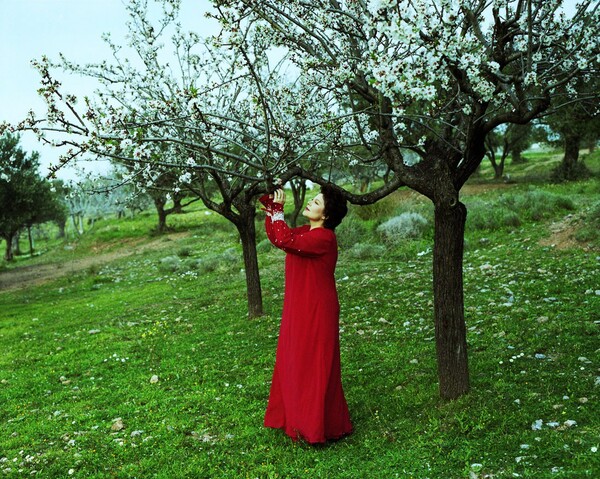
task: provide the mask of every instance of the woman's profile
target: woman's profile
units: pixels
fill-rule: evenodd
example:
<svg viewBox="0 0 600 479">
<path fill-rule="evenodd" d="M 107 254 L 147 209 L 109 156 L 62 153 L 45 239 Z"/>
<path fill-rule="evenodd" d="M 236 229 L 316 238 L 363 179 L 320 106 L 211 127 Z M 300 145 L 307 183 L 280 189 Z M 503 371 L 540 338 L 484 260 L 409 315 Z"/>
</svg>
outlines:
<svg viewBox="0 0 600 479">
<path fill-rule="evenodd" d="M 310 224 L 292 229 L 285 222 L 283 214 L 285 195 L 282 189 L 276 190 L 273 195 L 265 195 L 260 200 L 266 212 L 265 226 L 268 238 L 277 247 L 286 251 L 284 301 L 274 369 L 269 399 L 264 421 L 265 426 L 281 429 L 294 440 L 301 439 L 314 444 L 336 439 L 351 433 L 352 426 L 341 382 L 339 335 L 339 304 L 334 275 L 337 259 L 337 242 L 334 230 L 348 212 L 345 199 L 331 187 L 326 185 L 308 204 L 303 212 Z"/>
</svg>

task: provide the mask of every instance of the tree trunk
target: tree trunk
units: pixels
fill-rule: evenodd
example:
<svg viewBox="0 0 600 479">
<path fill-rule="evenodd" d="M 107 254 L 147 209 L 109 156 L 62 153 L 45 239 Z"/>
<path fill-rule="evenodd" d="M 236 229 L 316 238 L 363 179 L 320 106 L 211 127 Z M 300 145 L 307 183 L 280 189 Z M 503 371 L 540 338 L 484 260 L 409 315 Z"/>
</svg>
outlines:
<svg viewBox="0 0 600 479">
<path fill-rule="evenodd" d="M 167 201 L 163 198 L 158 198 L 154 198 L 154 203 L 157 211 L 158 219 L 157 231 L 162 234 L 166 229 L 167 225 L 166 224 L 167 215 L 164 207 Z"/>
<path fill-rule="evenodd" d="M 526 163 L 526 158 L 522 156 L 522 152 L 521 149 L 513 147 L 513 150 L 511 154 L 511 163 L 514 164 L 521 164 Z"/>
<path fill-rule="evenodd" d="M 463 293 L 463 274 L 462 270 L 466 214 L 466 207 L 460 202 L 454 207 L 443 205 L 435 205 L 435 224 L 433 270 L 435 330 L 440 396 L 444 399 L 455 399 L 469 391 L 469 378 Z"/>
<path fill-rule="evenodd" d="M 572 177 L 576 169 L 579 156 L 579 150 L 581 139 L 579 135 L 565 135 L 565 150 L 563 160 L 563 169 L 568 179 Z"/>
<path fill-rule="evenodd" d="M 59 231 L 57 237 L 57 238 L 61 239 L 66 237 L 66 221 L 58 221 L 57 224 Z"/>
<path fill-rule="evenodd" d="M 13 237 L 13 248 L 14 254 L 19 256 L 23 254 L 20 248 L 20 231 L 18 231 Z"/>
<path fill-rule="evenodd" d="M 235 223 L 242 243 L 245 271 L 247 291 L 248 309 L 248 315 L 250 319 L 258 317 L 264 313 L 263 309 L 262 294 L 256 246 L 256 236 L 255 219 L 256 213 L 254 208 L 248 208 L 240 212 L 240 221 Z"/>
<path fill-rule="evenodd" d="M 12 244 L 14 235 L 12 234 L 5 236 L 4 238 L 6 242 L 6 246 L 4 258 L 7 261 L 12 261 L 14 257 L 13 254 Z"/>
<path fill-rule="evenodd" d="M 30 256 L 33 256 L 34 252 L 34 244 L 32 235 L 31 226 L 28 226 L 27 228 L 28 232 L 29 246 L 29 252 Z"/>
</svg>

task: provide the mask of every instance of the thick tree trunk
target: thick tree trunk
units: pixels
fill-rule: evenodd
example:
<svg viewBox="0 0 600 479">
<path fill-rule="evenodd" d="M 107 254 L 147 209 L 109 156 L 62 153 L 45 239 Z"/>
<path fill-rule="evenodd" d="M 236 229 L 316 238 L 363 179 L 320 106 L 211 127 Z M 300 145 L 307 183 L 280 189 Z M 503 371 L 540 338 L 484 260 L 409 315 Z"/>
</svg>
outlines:
<svg viewBox="0 0 600 479">
<path fill-rule="evenodd" d="M 254 208 L 243 211 L 239 221 L 236 224 L 242 245 L 247 289 L 248 311 L 248 315 L 250 319 L 263 315 L 263 307 L 261 286 L 256 245 L 255 212 Z"/>
<path fill-rule="evenodd" d="M 522 156 L 522 152 L 521 150 L 517 148 L 513 148 L 513 150 L 511 156 L 511 163 L 514 164 L 522 164 L 527 162 L 526 158 Z"/>
<path fill-rule="evenodd" d="M 581 139 L 579 135 L 565 135 L 565 150 L 563 160 L 563 169 L 567 174 L 568 179 L 569 177 L 569 173 L 575 172 L 579 156 L 579 150 Z"/>
<path fill-rule="evenodd" d="M 162 234 L 167 228 L 166 220 L 167 218 L 167 214 L 164 208 L 166 201 L 164 198 L 160 198 L 156 197 L 158 198 L 154 198 L 154 202 L 157 212 L 158 218 L 157 231 Z"/>
<path fill-rule="evenodd" d="M 461 203 L 454 207 L 443 205 L 435 205 L 435 224 L 433 270 L 435 330 L 440 396 L 444 399 L 455 399 L 469 391 L 469 378 L 463 293 L 463 273 L 462 269 L 466 215 L 466 207 Z"/>
</svg>

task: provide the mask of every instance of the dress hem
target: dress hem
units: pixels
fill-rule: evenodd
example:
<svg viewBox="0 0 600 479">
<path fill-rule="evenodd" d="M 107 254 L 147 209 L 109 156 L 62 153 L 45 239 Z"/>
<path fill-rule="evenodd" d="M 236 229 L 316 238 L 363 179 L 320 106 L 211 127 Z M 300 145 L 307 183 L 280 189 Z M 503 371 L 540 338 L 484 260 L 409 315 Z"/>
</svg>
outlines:
<svg viewBox="0 0 600 479">
<path fill-rule="evenodd" d="M 297 431 L 295 435 L 289 434 L 286 430 L 286 426 L 271 426 L 265 424 L 265 427 L 273 429 L 278 429 L 288 436 L 291 440 L 295 442 L 300 441 L 305 442 L 312 445 L 324 444 L 328 442 L 334 442 L 342 439 L 352 434 L 354 429 L 339 434 L 317 439 L 313 438 L 310 438 L 303 434 Z"/>
</svg>

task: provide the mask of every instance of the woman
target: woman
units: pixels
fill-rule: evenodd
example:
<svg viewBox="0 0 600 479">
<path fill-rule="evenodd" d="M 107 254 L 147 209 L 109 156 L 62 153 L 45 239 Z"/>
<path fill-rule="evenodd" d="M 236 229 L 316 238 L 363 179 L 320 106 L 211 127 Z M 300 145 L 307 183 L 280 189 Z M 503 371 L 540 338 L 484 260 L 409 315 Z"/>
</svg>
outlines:
<svg viewBox="0 0 600 479">
<path fill-rule="evenodd" d="M 283 310 L 270 395 L 264 422 L 266 427 L 281 428 L 294 440 L 301 439 L 314 444 L 339 438 L 350 433 L 352 429 L 347 405 L 342 388 L 339 341 L 339 305 L 334 275 L 337 258 L 337 243 L 334 229 L 348 212 L 345 199 L 330 186 L 324 186 L 319 194 L 310 201 L 303 213 L 311 224 L 291 229 L 284 222 L 283 211 L 286 196 L 280 188 L 272 196 L 266 195 L 259 200 L 265 207 L 266 215 L 265 224 L 267 235 L 273 244 L 287 253 L 285 264 L 285 289 Z"/>
</svg>

